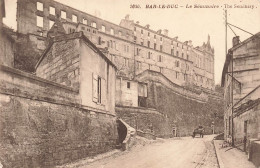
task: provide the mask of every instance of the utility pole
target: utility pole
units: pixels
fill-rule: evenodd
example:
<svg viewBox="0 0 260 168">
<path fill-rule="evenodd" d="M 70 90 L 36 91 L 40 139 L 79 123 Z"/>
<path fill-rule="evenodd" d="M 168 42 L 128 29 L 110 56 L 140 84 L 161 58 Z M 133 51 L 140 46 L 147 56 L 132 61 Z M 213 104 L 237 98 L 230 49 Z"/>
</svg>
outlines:
<svg viewBox="0 0 260 168">
<path fill-rule="evenodd" d="M 231 108 L 232 106 L 231 111 L 231 132 L 232 142 L 232 146 L 234 146 L 234 126 L 233 115 L 234 111 L 233 104 L 234 106 L 233 97 L 233 77 L 234 79 L 233 74 L 233 53 L 231 52 L 229 56 L 232 58 L 230 58 L 231 60 Z M 225 10 L 225 52 L 226 56 L 228 55 L 227 50 L 227 27 L 229 23 L 227 21 L 227 10 Z M 233 31 L 232 28 L 231 30 Z"/>
<path fill-rule="evenodd" d="M 225 10 L 225 55 L 227 55 L 227 10 Z"/>
</svg>

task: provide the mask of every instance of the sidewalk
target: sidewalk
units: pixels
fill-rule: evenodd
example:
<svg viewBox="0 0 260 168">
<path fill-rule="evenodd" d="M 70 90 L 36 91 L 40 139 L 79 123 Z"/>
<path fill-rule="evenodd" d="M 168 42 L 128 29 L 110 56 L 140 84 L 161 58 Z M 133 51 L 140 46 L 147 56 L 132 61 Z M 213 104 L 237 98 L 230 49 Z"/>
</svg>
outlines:
<svg viewBox="0 0 260 168">
<path fill-rule="evenodd" d="M 256 168 L 252 162 L 248 161 L 247 155 L 243 152 L 235 148 L 229 147 L 227 147 L 223 148 L 222 145 L 224 141 L 222 140 L 214 140 L 214 144 L 216 151 L 216 153 L 218 160 L 220 168 Z"/>
</svg>

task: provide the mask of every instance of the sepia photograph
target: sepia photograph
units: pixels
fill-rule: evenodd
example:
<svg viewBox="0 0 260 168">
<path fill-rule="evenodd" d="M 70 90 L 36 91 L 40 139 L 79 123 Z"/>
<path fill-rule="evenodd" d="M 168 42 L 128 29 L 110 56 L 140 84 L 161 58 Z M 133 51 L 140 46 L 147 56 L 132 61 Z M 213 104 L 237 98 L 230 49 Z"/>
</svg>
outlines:
<svg viewBox="0 0 260 168">
<path fill-rule="evenodd" d="M 0 0 L 0 168 L 260 168 L 260 0 L 51 0 Z"/>
</svg>

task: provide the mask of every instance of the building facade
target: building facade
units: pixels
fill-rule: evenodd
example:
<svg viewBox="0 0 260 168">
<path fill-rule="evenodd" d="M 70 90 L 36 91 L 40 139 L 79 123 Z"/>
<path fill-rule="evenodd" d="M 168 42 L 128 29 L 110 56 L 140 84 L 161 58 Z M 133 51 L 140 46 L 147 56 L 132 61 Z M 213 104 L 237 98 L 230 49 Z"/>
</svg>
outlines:
<svg viewBox="0 0 260 168">
<path fill-rule="evenodd" d="M 65 31 L 68 33 L 83 31 L 85 35 L 98 47 L 106 51 L 108 57 L 118 68 L 117 76 L 123 76 L 132 79 L 140 73 L 146 70 L 151 70 L 160 72 L 176 84 L 181 85 L 186 85 L 199 86 L 207 89 L 214 90 L 214 50 L 210 45 L 210 40 L 208 37 L 208 42 L 199 47 L 193 47 L 191 41 L 182 42 L 178 41 L 178 37 L 172 38 L 168 36 L 168 30 L 161 30 L 155 31 L 150 29 L 149 25 L 143 26 L 139 25 L 139 23 L 129 19 L 129 15 L 122 19 L 119 25 L 110 22 L 91 15 L 52 0 L 43 1 L 31 0 L 27 1 L 23 0 L 17 0 L 17 32 L 25 34 L 30 33 L 45 37 L 48 35 L 46 34 L 58 17 L 64 24 Z"/>
<path fill-rule="evenodd" d="M 248 143 L 248 140 L 252 138 L 259 138 L 259 130 L 254 128 L 256 127 L 251 125 L 260 121 L 251 121 L 252 119 L 255 120 L 259 117 L 254 116 L 254 112 L 246 114 L 246 107 L 252 107 L 252 101 L 258 102 L 257 101 L 260 97 L 257 91 L 260 84 L 260 37 L 260 32 L 243 41 L 241 43 L 238 36 L 233 38 L 233 47 L 229 51 L 227 55 L 222 74 L 222 87 L 224 87 L 224 125 L 225 139 L 231 139 L 235 146 L 241 143 Z M 251 119 L 247 117 L 251 115 Z M 256 95 L 253 97 L 249 95 Z"/>
<path fill-rule="evenodd" d="M 52 41 L 47 48 L 39 61 L 36 66 L 36 75 L 42 78 L 61 84 L 71 87 L 79 91 L 81 105 L 85 108 L 91 110 L 98 112 L 103 112 L 109 114 L 115 115 L 115 95 L 116 73 L 116 68 L 114 64 L 100 51 L 96 48 L 94 44 L 85 37 L 81 31 L 77 33 L 69 34 L 64 34 L 59 36 L 53 37 Z"/>
</svg>

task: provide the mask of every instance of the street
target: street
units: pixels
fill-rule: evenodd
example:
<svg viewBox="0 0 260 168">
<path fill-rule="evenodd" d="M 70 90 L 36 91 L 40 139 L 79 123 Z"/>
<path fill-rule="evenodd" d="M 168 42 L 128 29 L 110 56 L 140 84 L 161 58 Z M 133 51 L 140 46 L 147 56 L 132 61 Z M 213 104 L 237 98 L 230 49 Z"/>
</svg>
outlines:
<svg viewBox="0 0 260 168">
<path fill-rule="evenodd" d="M 162 142 L 154 143 L 143 146 L 137 146 L 133 148 L 128 152 L 126 152 L 118 156 L 108 158 L 80 167 L 83 168 L 145 168 L 218 168 L 217 158 L 216 157 L 214 147 L 212 143 L 213 136 L 206 136 L 203 138 L 196 138 L 186 137 L 178 139 L 167 139 Z"/>
</svg>

